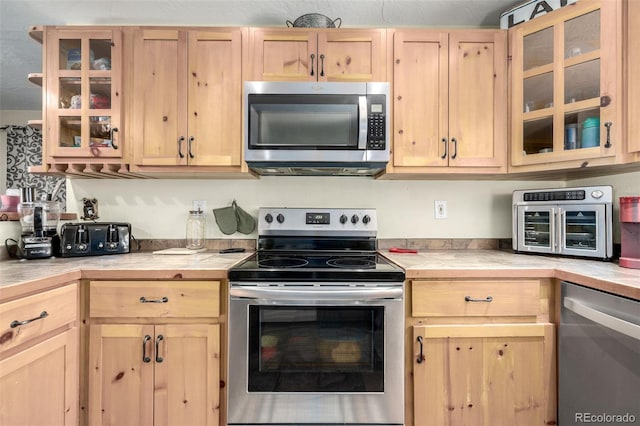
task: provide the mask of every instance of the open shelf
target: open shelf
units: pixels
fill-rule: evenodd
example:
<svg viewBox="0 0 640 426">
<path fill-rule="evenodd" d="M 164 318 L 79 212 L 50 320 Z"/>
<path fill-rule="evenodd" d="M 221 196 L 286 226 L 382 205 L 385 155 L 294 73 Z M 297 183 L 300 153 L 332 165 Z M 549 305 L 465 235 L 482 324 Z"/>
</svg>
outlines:
<svg viewBox="0 0 640 426">
<path fill-rule="evenodd" d="M 40 87 L 42 87 L 43 83 L 43 73 L 31 73 L 29 74 L 28 75 L 28 81 Z"/>
<path fill-rule="evenodd" d="M 36 26 L 31 26 L 29 29 L 29 35 L 32 39 L 41 44 L 43 43 L 44 31 L 44 27 L 42 26 L 34 25 Z"/>
</svg>

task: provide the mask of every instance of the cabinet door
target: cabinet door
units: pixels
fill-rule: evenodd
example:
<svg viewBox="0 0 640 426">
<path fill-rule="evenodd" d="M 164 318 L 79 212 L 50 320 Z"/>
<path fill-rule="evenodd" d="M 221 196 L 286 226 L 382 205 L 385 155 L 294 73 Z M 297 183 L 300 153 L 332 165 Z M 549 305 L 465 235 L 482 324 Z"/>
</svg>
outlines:
<svg viewBox="0 0 640 426">
<path fill-rule="evenodd" d="M 190 165 L 225 166 L 241 166 L 242 134 L 242 29 L 214 31 L 190 31 L 188 37 L 188 128 L 186 153 Z"/>
<path fill-rule="evenodd" d="M 0 361 L 0 424 L 17 426 L 74 425 L 78 424 L 78 361 L 77 330 L 73 328 Z"/>
<path fill-rule="evenodd" d="M 554 337 L 552 324 L 485 324 L 481 325 L 445 325 L 413 326 L 414 413 L 416 425 L 527 426 L 555 422 L 555 391 L 550 390 L 555 384 L 555 369 L 551 359 Z"/>
<path fill-rule="evenodd" d="M 105 324 L 90 326 L 89 351 L 89 424 L 93 425 L 136 426 L 153 424 L 153 371 L 155 351 L 154 346 L 154 329 L 152 325 L 126 325 Z"/>
<path fill-rule="evenodd" d="M 621 143 L 622 125 L 619 119 L 621 104 L 620 90 L 621 78 L 621 2 L 614 0 L 594 0 L 577 3 L 511 29 L 512 85 L 512 166 L 540 165 L 539 169 L 552 169 L 566 166 L 556 163 L 574 160 L 574 165 L 584 167 L 582 159 L 598 165 L 613 163 Z"/>
<path fill-rule="evenodd" d="M 449 165 L 460 167 L 506 167 L 507 137 L 507 54 L 506 31 L 475 32 L 471 31 L 451 32 L 449 39 Z"/>
<path fill-rule="evenodd" d="M 156 326 L 155 331 L 158 351 L 155 360 L 154 411 L 155 425 L 218 425 L 220 414 L 220 339 L 219 325 L 190 324 Z"/>
<path fill-rule="evenodd" d="M 627 133 L 628 153 L 636 153 L 638 162 L 640 159 L 640 124 L 640 91 L 640 80 L 638 77 L 640 74 L 640 25 L 636 25 L 640 20 L 640 2 L 631 0 L 627 2 L 627 24 L 628 35 L 627 44 L 625 53 L 628 58 L 627 78 L 626 83 L 628 86 L 628 109 L 626 117 L 628 125 Z"/>
<path fill-rule="evenodd" d="M 141 165 L 187 165 L 187 33 L 170 29 L 140 29 L 134 33 L 134 71 L 133 121 L 134 130 L 133 141 L 134 163 Z"/>
<path fill-rule="evenodd" d="M 317 32 L 299 28 L 283 29 L 259 29 L 252 29 L 250 52 L 251 51 L 252 62 L 250 76 L 250 80 L 263 81 L 316 81 L 318 76 L 317 61 Z"/>
<path fill-rule="evenodd" d="M 347 82 L 358 81 L 385 81 L 385 40 L 386 30 L 324 30 L 318 34 L 318 50 L 317 64 L 319 81 L 343 81 Z"/>
<path fill-rule="evenodd" d="M 122 34 L 119 29 L 61 29 L 51 27 L 46 30 L 46 49 L 45 54 L 47 86 L 45 135 L 49 156 L 54 163 L 55 157 L 122 158 L 122 149 L 120 129 L 121 114 Z"/>
<path fill-rule="evenodd" d="M 393 45 L 394 50 L 393 103 L 394 116 L 393 131 L 393 166 L 398 167 L 447 166 L 448 114 L 448 33 L 433 31 L 397 31 L 394 35 Z"/>
</svg>

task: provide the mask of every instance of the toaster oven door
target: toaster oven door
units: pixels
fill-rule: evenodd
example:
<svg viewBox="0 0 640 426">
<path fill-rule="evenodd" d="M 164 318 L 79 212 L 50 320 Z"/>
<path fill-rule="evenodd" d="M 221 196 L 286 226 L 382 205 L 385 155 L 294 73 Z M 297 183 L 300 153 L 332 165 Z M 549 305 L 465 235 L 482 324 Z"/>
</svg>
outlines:
<svg viewBox="0 0 640 426">
<path fill-rule="evenodd" d="M 611 237 L 606 225 L 606 210 L 604 204 L 592 205 L 564 206 L 559 209 L 559 249 L 560 253 L 568 255 L 607 258 L 611 256 L 610 241 Z"/>
<path fill-rule="evenodd" d="M 555 206 L 528 206 L 522 205 L 517 207 L 516 214 L 517 225 L 516 230 L 517 250 L 524 252 L 547 253 L 558 253 L 556 221 L 557 209 Z"/>
</svg>

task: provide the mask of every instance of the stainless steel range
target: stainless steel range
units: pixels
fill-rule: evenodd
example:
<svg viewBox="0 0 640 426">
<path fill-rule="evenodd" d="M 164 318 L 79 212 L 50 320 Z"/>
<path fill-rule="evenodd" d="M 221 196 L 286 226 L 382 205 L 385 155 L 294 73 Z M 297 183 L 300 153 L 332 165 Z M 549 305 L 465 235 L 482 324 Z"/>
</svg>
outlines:
<svg viewBox="0 0 640 426">
<path fill-rule="evenodd" d="M 230 270 L 228 425 L 404 425 L 403 308 L 403 285 L 405 273 L 376 253 L 377 218 L 375 209 L 263 208 L 259 211 L 258 250 L 254 256 Z"/>
</svg>

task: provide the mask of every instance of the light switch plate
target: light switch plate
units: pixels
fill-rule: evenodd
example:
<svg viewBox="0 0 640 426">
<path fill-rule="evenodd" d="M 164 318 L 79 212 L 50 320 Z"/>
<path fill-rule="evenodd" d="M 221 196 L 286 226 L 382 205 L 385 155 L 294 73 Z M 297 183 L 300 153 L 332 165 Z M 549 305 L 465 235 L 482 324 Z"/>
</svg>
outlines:
<svg viewBox="0 0 640 426">
<path fill-rule="evenodd" d="M 435 219 L 446 219 L 447 217 L 447 203 L 446 201 L 442 201 L 436 200 L 434 203 L 434 213 Z"/>
</svg>

